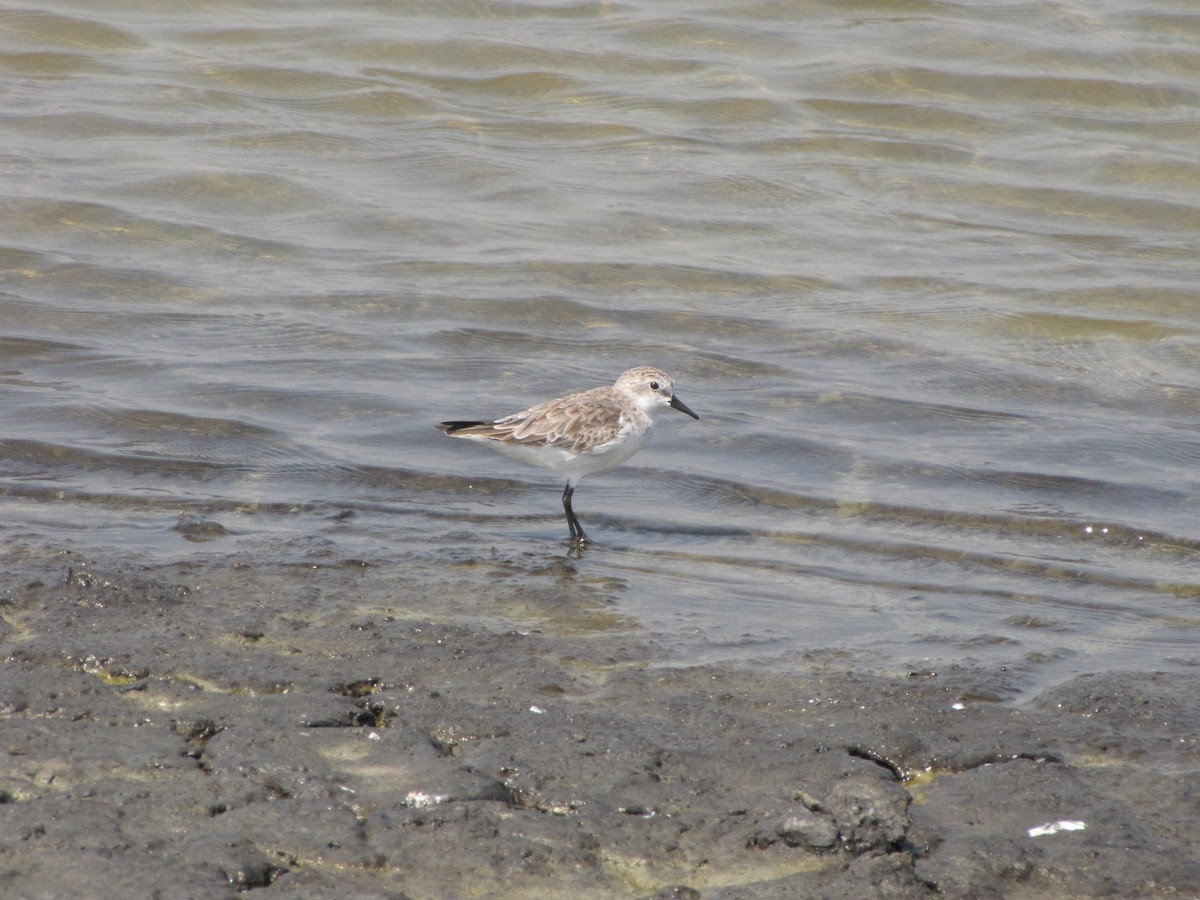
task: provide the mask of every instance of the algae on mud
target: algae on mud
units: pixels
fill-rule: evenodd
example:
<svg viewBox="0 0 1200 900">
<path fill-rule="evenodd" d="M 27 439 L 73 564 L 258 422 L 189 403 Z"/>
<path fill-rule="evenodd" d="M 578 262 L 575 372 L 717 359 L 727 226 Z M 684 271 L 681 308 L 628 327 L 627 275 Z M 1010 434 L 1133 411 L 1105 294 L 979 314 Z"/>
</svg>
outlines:
<svg viewBox="0 0 1200 900">
<path fill-rule="evenodd" d="M 451 620 L 432 620 L 433 599 L 413 594 L 410 612 L 392 577 L 367 566 L 300 566 L 248 560 L 143 567 L 26 548 L 11 555 L 0 600 L 0 888 L 7 897 L 81 896 L 101 884 L 109 895 L 150 896 L 166 887 L 193 897 L 224 897 L 253 888 L 269 895 L 390 897 L 503 896 L 770 898 L 800 896 L 1172 896 L 1200 891 L 1200 846 L 1193 819 L 1200 792 L 1198 676 L 1121 673 L 1079 678 L 1016 706 L 1008 674 L 965 667 L 909 676 L 852 670 L 853 653 L 782 667 L 664 665 L 631 622 L 610 621 L 589 630 L 569 626 L 569 603 L 587 620 L 587 595 L 525 606 L 525 619 L 469 615 L 468 584 Z M 1033 839 L 1030 826 L 1065 819 L 1087 822 L 1084 830 Z"/>
</svg>

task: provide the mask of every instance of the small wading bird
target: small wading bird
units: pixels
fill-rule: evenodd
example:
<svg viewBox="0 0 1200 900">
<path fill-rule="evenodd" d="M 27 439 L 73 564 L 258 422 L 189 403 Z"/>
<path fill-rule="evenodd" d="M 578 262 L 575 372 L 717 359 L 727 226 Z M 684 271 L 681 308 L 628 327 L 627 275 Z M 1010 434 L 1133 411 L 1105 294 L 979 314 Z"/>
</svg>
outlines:
<svg viewBox="0 0 1200 900">
<path fill-rule="evenodd" d="M 562 500 L 573 546 L 581 546 L 589 542 L 571 505 L 575 487 L 584 476 L 612 468 L 631 457 L 647 443 L 659 412 L 670 406 L 696 419 L 700 418 L 673 394 L 673 378 L 657 368 L 642 366 L 625 371 L 611 387 L 602 387 L 540 403 L 524 411 L 493 420 L 443 422 L 435 426 L 446 435 L 478 441 L 516 459 L 557 472 L 567 478 Z"/>
</svg>

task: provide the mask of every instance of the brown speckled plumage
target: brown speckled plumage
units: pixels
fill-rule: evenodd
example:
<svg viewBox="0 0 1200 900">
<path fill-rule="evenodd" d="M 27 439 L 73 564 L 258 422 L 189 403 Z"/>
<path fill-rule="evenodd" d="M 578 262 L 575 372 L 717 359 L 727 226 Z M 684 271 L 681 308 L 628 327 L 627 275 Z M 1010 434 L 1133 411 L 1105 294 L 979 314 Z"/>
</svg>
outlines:
<svg viewBox="0 0 1200 900">
<path fill-rule="evenodd" d="M 587 540 L 570 504 L 575 486 L 583 476 L 616 466 L 639 450 L 648 439 L 657 413 L 667 405 L 699 418 L 673 395 L 673 380 L 665 373 L 653 367 L 638 367 L 624 372 L 612 387 L 601 387 L 538 404 L 525 410 L 493 420 L 443 422 L 435 426 L 447 435 L 480 441 L 509 456 L 562 473 L 568 477 L 563 500 L 573 543 L 583 544 Z"/>
</svg>

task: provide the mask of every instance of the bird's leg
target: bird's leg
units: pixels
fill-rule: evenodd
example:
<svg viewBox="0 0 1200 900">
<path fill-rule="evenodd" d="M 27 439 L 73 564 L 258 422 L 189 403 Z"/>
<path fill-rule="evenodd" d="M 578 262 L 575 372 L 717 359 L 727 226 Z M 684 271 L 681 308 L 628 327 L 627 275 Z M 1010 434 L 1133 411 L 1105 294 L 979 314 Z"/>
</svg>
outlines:
<svg viewBox="0 0 1200 900">
<path fill-rule="evenodd" d="M 587 543 L 587 538 L 572 507 L 572 500 L 574 487 L 568 480 L 562 496 L 563 504 L 570 532 L 571 543 L 581 545 Z"/>
</svg>

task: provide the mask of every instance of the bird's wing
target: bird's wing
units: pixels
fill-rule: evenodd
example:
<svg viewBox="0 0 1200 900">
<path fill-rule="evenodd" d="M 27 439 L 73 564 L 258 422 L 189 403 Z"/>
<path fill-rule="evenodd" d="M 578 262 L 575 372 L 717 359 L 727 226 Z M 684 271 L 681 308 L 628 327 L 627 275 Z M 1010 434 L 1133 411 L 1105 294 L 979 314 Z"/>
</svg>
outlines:
<svg viewBox="0 0 1200 900">
<path fill-rule="evenodd" d="M 522 444 L 554 446 L 580 453 L 612 441 L 619 434 L 622 409 L 618 404 L 607 399 L 579 394 L 541 404 L 490 423 L 490 428 L 496 439 Z"/>
</svg>

